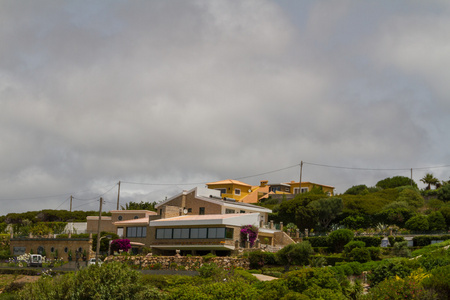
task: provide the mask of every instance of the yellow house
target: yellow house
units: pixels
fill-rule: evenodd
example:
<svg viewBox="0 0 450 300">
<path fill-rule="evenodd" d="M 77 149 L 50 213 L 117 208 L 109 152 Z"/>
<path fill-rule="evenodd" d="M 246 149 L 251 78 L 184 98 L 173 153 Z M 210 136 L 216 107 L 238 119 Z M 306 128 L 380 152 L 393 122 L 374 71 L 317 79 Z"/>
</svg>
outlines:
<svg viewBox="0 0 450 300">
<path fill-rule="evenodd" d="M 252 193 L 252 186 L 237 180 L 226 179 L 228 180 L 224 180 L 215 182 L 206 183 L 207 188 L 212 189 L 219 190 L 221 193 L 221 197 L 232 198 L 237 201 L 241 202 L 243 198 Z"/>
<path fill-rule="evenodd" d="M 309 182 L 302 182 L 301 185 L 301 193 L 309 192 L 310 191 L 316 188 L 320 189 L 327 194 L 327 195 L 332 196 L 334 195 L 334 191 L 335 187 L 331 186 L 320 184 Z M 288 183 L 285 184 L 290 185 L 290 193 L 293 194 L 298 194 L 299 192 L 299 182 L 292 181 Z"/>
</svg>

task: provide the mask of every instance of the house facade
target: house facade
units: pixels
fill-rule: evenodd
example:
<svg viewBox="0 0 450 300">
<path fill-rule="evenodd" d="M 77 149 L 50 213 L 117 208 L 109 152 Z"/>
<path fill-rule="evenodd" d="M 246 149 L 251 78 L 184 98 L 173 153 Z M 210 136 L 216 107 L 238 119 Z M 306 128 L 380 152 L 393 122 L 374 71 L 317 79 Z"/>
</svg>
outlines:
<svg viewBox="0 0 450 300">
<path fill-rule="evenodd" d="M 268 222 L 268 216 L 272 211 L 269 209 L 247 203 L 239 202 L 228 198 L 222 199 L 220 190 L 203 188 L 198 187 L 187 191 L 185 191 L 166 200 L 160 203 L 155 206 L 162 218 L 173 217 L 177 215 L 196 215 L 219 214 L 252 213 L 260 213 L 260 218 L 258 224 L 262 222 L 264 224 Z"/>
</svg>

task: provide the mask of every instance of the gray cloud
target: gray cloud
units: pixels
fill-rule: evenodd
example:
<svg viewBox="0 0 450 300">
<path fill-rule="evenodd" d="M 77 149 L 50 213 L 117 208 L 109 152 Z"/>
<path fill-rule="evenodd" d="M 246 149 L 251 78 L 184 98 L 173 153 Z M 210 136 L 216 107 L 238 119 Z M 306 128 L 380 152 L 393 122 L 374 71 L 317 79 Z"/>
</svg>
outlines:
<svg viewBox="0 0 450 300">
<path fill-rule="evenodd" d="M 447 40 L 449 5 L 438 1 L 425 6 L 414 2 L 390 3 L 326 2 L 252 1 L 110 1 L 106 2 L 76 1 L 3 1 L 0 5 L 0 117 L 2 142 L 0 148 L 0 214 L 44 208 L 68 208 L 67 198 L 71 193 L 86 200 L 105 193 L 110 210 L 115 207 L 115 185 L 119 180 L 140 183 L 177 183 L 169 186 L 124 184 L 121 190 L 124 201 L 158 201 L 190 186 L 183 183 L 198 183 L 262 173 L 298 164 L 301 160 L 328 165 L 387 169 L 447 165 L 449 95 L 447 83 L 449 56 Z M 388 176 L 400 175 L 409 176 L 409 171 L 356 171 L 305 165 L 304 179 L 336 186 L 338 192 L 360 183 L 371 185 Z M 298 167 L 245 179 L 255 185 L 259 180 L 282 181 L 298 180 Z M 448 168 L 430 170 L 442 179 L 448 179 Z M 96 209 L 98 204 L 79 200 L 80 209 Z M 428 169 L 413 173 L 417 182 Z"/>
</svg>

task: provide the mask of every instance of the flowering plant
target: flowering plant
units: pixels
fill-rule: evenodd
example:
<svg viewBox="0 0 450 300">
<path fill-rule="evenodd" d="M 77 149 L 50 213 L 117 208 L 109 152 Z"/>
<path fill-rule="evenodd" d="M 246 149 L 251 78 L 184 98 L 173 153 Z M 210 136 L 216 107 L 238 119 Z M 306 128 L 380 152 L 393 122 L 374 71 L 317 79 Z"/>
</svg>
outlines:
<svg viewBox="0 0 450 300">
<path fill-rule="evenodd" d="M 256 226 L 250 225 L 246 225 L 241 228 L 241 239 L 246 240 L 247 240 L 247 236 L 251 247 L 253 247 L 253 246 L 258 235 L 258 229 Z"/>
<path fill-rule="evenodd" d="M 116 239 L 118 240 L 113 240 L 111 244 L 111 250 L 114 251 L 118 252 L 120 250 L 127 252 L 131 247 L 130 240 L 128 239 Z"/>
</svg>

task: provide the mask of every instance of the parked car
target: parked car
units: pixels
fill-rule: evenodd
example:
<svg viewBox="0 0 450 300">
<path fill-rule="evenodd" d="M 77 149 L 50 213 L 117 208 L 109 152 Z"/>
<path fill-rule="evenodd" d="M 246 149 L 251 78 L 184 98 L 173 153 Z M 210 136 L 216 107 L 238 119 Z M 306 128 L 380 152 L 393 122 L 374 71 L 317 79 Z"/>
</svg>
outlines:
<svg viewBox="0 0 450 300">
<path fill-rule="evenodd" d="M 95 265 L 96 263 L 96 258 L 91 258 L 88 263 L 88 265 Z M 98 259 L 98 265 L 101 265 L 103 262 L 102 263 L 101 259 Z"/>
</svg>

